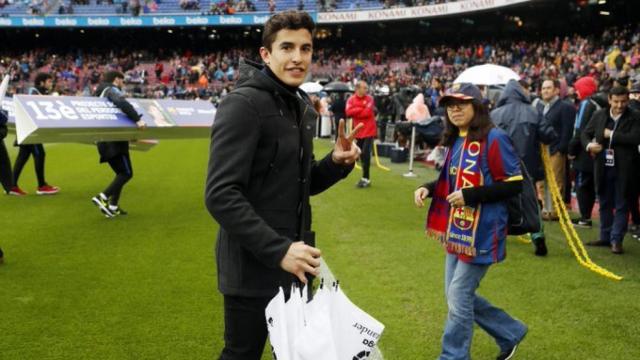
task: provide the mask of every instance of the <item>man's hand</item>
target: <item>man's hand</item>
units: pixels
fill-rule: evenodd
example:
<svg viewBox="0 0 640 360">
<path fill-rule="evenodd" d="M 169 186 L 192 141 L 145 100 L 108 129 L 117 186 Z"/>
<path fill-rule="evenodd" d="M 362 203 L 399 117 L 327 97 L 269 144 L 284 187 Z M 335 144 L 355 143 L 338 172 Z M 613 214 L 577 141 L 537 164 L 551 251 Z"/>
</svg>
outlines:
<svg viewBox="0 0 640 360">
<path fill-rule="evenodd" d="M 602 145 L 596 142 L 592 142 L 587 145 L 587 151 L 594 155 L 599 153 L 601 152 L 603 148 Z"/>
<path fill-rule="evenodd" d="M 429 192 L 427 188 L 423 187 L 419 187 L 414 193 L 414 201 L 417 207 L 422 208 L 424 205 L 424 199 L 428 196 Z"/>
<path fill-rule="evenodd" d="M 605 128 L 604 131 L 604 138 L 608 138 L 607 139 L 611 138 L 611 136 L 613 132 L 612 130 Z"/>
<path fill-rule="evenodd" d="M 318 249 L 305 244 L 304 242 L 300 241 L 291 244 L 287 252 L 281 261 L 280 265 L 284 270 L 297 276 L 302 283 L 307 283 L 307 279 L 304 273 L 309 273 L 315 276 L 319 276 L 319 271 L 321 251 Z"/>
<path fill-rule="evenodd" d="M 146 128 L 147 126 L 145 121 L 141 120 L 138 120 L 136 123 L 137 128 L 141 130 L 147 129 Z"/>
<path fill-rule="evenodd" d="M 459 190 L 452 193 L 447 196 L 447 200 L 453 208 L 454 207 L 461 207 L 465 206 L 465 203 L 463 195 L 461 190 Z"/>
<path fill-rule="evenodd" d="M 335 164 L 342 165 L 347 165 L 355 163 L 359 157 L 361 152 L 358 146 L 353 143 L 356 135 L 362 128 L 364 124 L 360 124 L 353 129 L 348 137 L 345 136 L 344 127 L 344 120 L 340 119 L 338 127 L 338 134 L 332 155 L 332 159 Z"/>
</svg>

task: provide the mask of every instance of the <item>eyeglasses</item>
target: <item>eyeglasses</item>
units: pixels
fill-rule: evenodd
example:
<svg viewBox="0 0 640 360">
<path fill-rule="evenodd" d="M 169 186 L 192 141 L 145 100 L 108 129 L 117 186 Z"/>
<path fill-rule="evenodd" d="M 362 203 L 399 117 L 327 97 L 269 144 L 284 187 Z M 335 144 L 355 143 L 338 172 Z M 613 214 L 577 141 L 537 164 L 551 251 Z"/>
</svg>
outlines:
<svg viewBox="0 0 640 360">
<path fill-rule="evenodd" d="M 463 109 L 471 105 L 471 102 L 452 102 L 446 105 L 446 110 L 454 110 L 454 108 L 458 109 L 459 110 Z"/>
</svg>

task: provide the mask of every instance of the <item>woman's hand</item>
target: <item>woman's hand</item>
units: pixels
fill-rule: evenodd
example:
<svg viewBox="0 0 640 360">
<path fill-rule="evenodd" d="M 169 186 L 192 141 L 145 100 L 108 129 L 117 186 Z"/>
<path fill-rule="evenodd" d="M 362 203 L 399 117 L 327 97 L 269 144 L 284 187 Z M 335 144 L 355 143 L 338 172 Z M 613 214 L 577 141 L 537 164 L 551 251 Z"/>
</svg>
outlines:
<svg viewBox="0 0 640 360">
<path fill-rule="evenodd" d="M 463 195 L 461 190 L 459 190 L 452 193 L 448 196 L 447 195 L 447 200 L 453 208 L 454 207 L 461 207 L 465 206 L 465 203 Z"/>
<path fill-rule="evenodd" d="M 427 188 L 423 187 L 419 187 L 414 193 L 414 201 L 416 205 L 416 206 L 420 208 L 424 206 L 424 199 L 428 196 L 429 192 Z"/>
</svg>

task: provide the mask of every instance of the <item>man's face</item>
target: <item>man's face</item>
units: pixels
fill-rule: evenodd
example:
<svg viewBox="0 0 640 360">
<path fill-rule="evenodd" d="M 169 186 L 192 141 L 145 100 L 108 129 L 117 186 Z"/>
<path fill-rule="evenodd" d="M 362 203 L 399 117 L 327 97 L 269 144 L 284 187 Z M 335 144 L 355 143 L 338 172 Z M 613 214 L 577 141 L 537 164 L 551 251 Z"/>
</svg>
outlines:
<svg viewBox="0 0 640 360">
<path fill-rule="evenodd" d="M 608 99 L 611 109 L 612 115 L 616 116 L 622 114 L 628 105 L 629 99 L 628 95 L 610 95 Z"/>
<path fill-rule="evenodd" d="M 557 90 L 554 85 L 552 81 L 546 81 L 543 82 L 541 90 L 541 95 L 542 99 L 546 102 L 550 101 L 556 94 Z"/>
<path fill-rule="evenodd" d="M 48 78 L 45 82 L 43 87 L 49 91 L 51 91 L 53 87 L 53 80 L 52 78 Z"/>
<path fill-rule="evenodd" d="M 640 93 L 630 93 L 629 97 L 631 101 L 632 100 L 640 100 Z"/>
<path fill-rule="evenodd" d="M 123 87 L 124 83 L 124 78 L 115 78 L 113 84 L 120 89 Z"/>
<path fill-rule="evenodd" d="M 290 30 L 292 29 L 283 29 L 277 32 L 275 40 L 271 46 L 271 51 L 263 47 L 259 50 L 263 60 L 280 81 L 289 86 L 296 87 L 300 86 L 304 81 L 311 62 L 313 50 L 311 33 L 306 29 Z"/>
<path fill-rule="evenodd" d="M 357 96 L 359 96 L 361 97 L 366 95 L 368 90 L 368 86 L 366 83 L 362 82 L 359 82 L 356 91 Z"/>
</svg>

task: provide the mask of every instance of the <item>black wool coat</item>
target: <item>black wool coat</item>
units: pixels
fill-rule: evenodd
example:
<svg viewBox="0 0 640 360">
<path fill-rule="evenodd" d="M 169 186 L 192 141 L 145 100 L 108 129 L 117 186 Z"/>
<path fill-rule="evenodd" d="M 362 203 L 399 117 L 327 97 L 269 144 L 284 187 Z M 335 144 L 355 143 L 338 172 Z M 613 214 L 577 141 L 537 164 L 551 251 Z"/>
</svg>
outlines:
<svg viewBox="0 0 640 360">
<path fill-rule="evenodd" d="M 615 168 L 617 173 L 618 185 L 618 189 L 629 196 L 633 195 L 638 172 L 637 168 L 640 160 L 638 145 L 640 145 L 640 113 L 628 108 L 618 120 L 618 123 L 611 140 L 611 147 L 614 151 Z M 596 155 L 594 159 L 594 175 L 597 192 L 601 192 L 605 186 L 612 186 L 604 181 L 605 159 L 605 151 L 609 146 L 609 139 L 604 139 L 604 130 L 610 117 L 610 108 L 604 108 L 595 112 L 584 131 L 581 134 L 582 145 L 584 149 L 593 139 L 604 147 L 603 151 Z"/>
<path fill-rule="evenodd" d="M 280 286 L 289 287 L 296 277 L 280 268 L 280 263 L 292 242 L 301 240 L 313 247 L 315 240 L 311 228 L 311 209 L 308 198 L 325 190 L 349 174 L 353 167 L 336 166 L 329 154 L 319 161 L 314 160 L 312 142 L 317 115 L 305 93 L 293 93 L 262 71 L 261 66 L 247 61 L 240 64 L 240 77 L 234 90 L 227 95 L 220 104 L 212 127 L 209 164 L 206 182 L 205 203 L 211 215 L 220 225 L 216 247 L 218 286 L 223 295 L 254 297 L 274 297 Z"/>
</svg>

